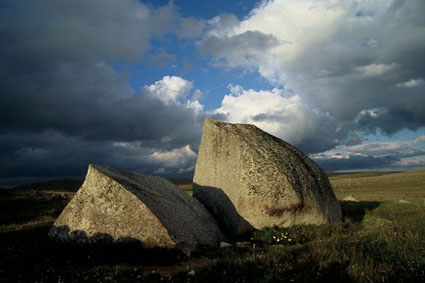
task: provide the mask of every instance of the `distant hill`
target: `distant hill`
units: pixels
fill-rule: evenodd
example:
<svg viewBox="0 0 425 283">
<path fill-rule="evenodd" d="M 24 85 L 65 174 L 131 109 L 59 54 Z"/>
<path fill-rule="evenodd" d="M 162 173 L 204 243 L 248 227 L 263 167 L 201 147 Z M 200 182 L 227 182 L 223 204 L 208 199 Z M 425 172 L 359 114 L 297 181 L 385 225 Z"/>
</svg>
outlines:
<svg viewBox="0 0 425 283">
<path fill-rule="evenodd" d="M 51 180 L 42 182 L 27 184 L 19 186 L 13 188 L 13 190 L 29 190 L 50 191 L 59 191 L 63 192 L 66 191 L 71 192 L 75 192 L 79 189 L 82 184 L 84 180 L 85 179 L 58 179 L 54 180 Z"/>
<path fill-rule="evenodd" d="M 191 184 L 192 184 L 192 179 L 188 178 L 168 178 L 169 181 L 176 185 Z"/>
<path fill-rule="evenodd" d="M 30 190 L 39 191 L 49 191 L 72 192 L 76 192 L 80 187 L 85 179 L 57 179 L 41 182 L 27 184 L 14 187 L 13 190 L 18 191 L 26 191 Z M 193 179 L 185 178 L 169 178 L 168 180 L 174 184 L 177 185 L 191 184 Z"/>
<path fill-rule="evenodd" d="M 407 177 L 418 174 L 420 175 L 425 174 L 425 169 L 420 170 L 401 172 L 361 172 L 339 173 L 327 173 L 334 187 L 340 181 L 343 185 L 348 180 L 358 179 L 361 184 L 363 182 L 363 178 L 367 178 L 369 180 L 377 178 L 376 181 L 381 184 L 389 182 L 391 186 L 396 179 L 403 177 Z M 21 190 L 57 191 L 66 192 L 76 192 L 83 183 L 84 179 L 57 179 L 23 185 L 12 188 L 16 191 Z M 186 185 L 191 187 L 192 179 L 188 178 L 168 178 L 169 181 L 181 187 Z M 379 179 L 386 176 L 388 177 L 392 176 L 394 179 Z M 10 190 L 4 189 L 4 193 Z"/>
<path fill-rule="evenodd" d="M 335 179 L 339 178 L 343 179 L 350 178 L 355 178 L 374 177 L 382 176 L 386 175 L 398 173 L 402 173 L 402 171 L 382 172 L 373 172 L 367 171 L 369 172 L 351 172 L 331 173 L 327 173 L 328 177 L 332 177 Z"/>
</svg>

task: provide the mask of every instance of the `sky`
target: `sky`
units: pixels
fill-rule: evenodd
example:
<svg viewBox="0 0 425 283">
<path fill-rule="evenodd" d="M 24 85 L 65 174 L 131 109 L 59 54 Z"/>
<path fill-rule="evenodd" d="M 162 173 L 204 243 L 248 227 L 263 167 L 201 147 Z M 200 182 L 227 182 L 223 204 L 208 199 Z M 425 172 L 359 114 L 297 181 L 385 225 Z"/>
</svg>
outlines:
<svg viewBox="0 0 425 283">
<path fill-rule="evenodd" d="M 425 0 L 321 0 L 229 1 L 99 0 L 2 0 L 0 6 L 0 188 L 54 178 L 83 177 L 89 164 L 98 164 L 146 174 L 190 178 L 194 172 L 204 119 L 209 118 L 232 123 L 250 123 L 294 145 L 318 163 L 326 171 L 394 171 L 422 169 L 425 165 L 425 18 Z"/>
</svg>

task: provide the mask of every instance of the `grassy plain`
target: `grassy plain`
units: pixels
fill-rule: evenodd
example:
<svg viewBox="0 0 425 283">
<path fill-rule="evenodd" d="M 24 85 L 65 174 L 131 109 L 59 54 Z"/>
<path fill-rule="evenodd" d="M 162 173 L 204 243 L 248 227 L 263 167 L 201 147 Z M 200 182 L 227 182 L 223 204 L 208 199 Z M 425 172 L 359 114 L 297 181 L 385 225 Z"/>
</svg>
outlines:
<svg viewBox="0 0 425 283">
<path fill-rule="evenodd" d="M 69 188 L 64 191 L 50 187 L 46 189 L 0 190 L 0 282 L 194 282 L 405 282 L 425 282 L 425 170 L 400 173 L 357 173 L 332 175 L 330 180 L 343 209 L 344 217 L 343 223 L 338 224 L 293 226 L 288 228 L 271 227 L 255 232 L 248 242 L 221 249 L 209 249 L 196 252 L 189 258 L 181 254 L 160 250 L 147 250 L 132 246 L 65 246 L 52 243 L 47 236 L 51 224 L 72 197 L 74 188 Z M 191 184 L 186 181 L 174 180 L 185 192 L 191 193 Z M 351 193 L 359 202 L 350 202 L 341 200 Z"/>
<path fill-rule="evenodd" d="M 377 201 L 381 202 L 386 201 L 397 201 L 402 200 L 414 201 L 420 199 L 425 199 L 425 170 L 419 170 L 413 171 L 395 173 L 368 172 L 344 174 L 340 174 L 332 176 L 329 178 L 335 193 L 338 199 L 342 199 L 352 193 L 358 200 L 365 201 Z"/>
</svg>

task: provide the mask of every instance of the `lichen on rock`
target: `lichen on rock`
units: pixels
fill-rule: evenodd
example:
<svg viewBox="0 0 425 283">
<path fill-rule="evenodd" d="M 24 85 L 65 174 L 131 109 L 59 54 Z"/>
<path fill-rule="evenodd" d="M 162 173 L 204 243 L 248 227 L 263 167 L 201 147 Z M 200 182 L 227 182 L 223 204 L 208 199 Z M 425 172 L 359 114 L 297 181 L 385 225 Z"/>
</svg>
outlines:
<svg viewBox="0 0 425 283">
<path fill-rule="evenodd" d="M 105 241 L 119 242 L 124 241 L 137 241 L 146 248 L 174 248 L 191 251 L 200 246 L 218 246 L 219 242 L 227 239 L 220 230 L 215 220 L 199 201 L 191 197 L 167 180 L 160 177 L 133 173 L 94 165 L 90 165 L 84 183 L 57 219 L 49 233 L 50 237 L 61 242 L 89 243 Z"/>
<path fill-rule="evenodd" d="M 318 224 L 341 221 L 341 209 L 326 175 L 320 167 L 296 148 L 280 139 L 265 132 L 253 125 L 245 124 L 233 124 L 220 122 L 210 119 L 205 119 L 203 133 L 196 166 L 194 180 L 194 197 L 198 199 L 208 207 L 213 207 L 220 204 L 216 203 L 211 188 L 221 191 L 230 199 L 233 206 L 242 219 L 246 221 L 255 228 L 260 228 L 268 226 L 287 226 L 295 224 Z M 239 232 L 243 232 L 247 226 L 242 220 L 237 220 L 242 226 Z M 225 216 L 215 214 L 219 219 Z"/>
</svg>

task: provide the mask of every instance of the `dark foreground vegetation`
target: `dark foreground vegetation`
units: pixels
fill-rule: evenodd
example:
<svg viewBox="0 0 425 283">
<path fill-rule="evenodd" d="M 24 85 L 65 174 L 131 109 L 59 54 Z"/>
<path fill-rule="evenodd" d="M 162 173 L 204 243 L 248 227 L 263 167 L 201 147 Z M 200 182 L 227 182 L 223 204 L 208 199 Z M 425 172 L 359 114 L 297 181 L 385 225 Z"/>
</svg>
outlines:
<svg viewBox="0 0 425 283">
<path fill-rule="evenodd" d="M 48 239 L 47 233 L 55 218 L 72 197 L 72 193 L 63 194 L 56 191 L 37 193 L 30 191 L 2 191 L 0 197 L 0 282 L 342 282 L 425 282 L 425 199 L 417 198 L 401 203 L 390 200 L 350 202 L 341 201 L 344 214 L 344 222 L 340 224 L 294 226 L 289 228 L 267 228 L 256 232 L 243 242 L 235 243 L 230 247 L 198 251 L 189 258 L 185 255 L 164 250 L 147 250 L 131 244 L 121 245 L 75 246 L 55 244 Z M 410 199 L 403 191 L 402 199 Z M 349 192 L 349 187 L 345 186 L 343 192 Z M 358 189 L 357 196 L 362 199 Z"/>
</svg>

